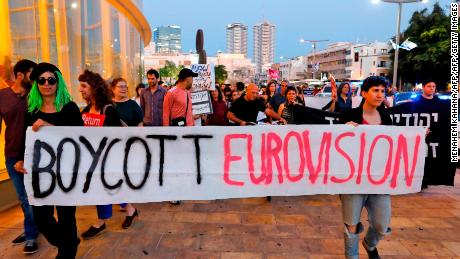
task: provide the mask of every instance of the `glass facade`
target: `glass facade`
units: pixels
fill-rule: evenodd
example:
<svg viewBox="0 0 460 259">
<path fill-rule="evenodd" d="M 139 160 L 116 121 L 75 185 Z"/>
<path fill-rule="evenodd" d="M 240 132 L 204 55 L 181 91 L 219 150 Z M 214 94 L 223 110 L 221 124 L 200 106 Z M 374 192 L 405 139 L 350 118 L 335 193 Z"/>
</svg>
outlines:
<svg viewBox="0 0 460 259">
<path fill-rule="evenodd" d="M 142 0 L 0 0 L 0 34 L 3 38 L 0 42 L 0 88 L 7 87 L 14 82 L 12 67 L 19 59 L 29 59 L 37 62 L 49 62 L 58 66 L 62 72 L 73 97 L 76 102 L 82 104 L 83 101 L 78 91 L 78 76 L 85 68 L 99 73 L 106 79 L 121 77 L 127 79 L 132 94 L 137 83 L 142 81 L 143 72 L 142 57 L 143 46 L 149 44 L 151 37 L 151 29 L 142 13 Z M 4 169 L 3 154 L 0 160 L 0 171 Z M 2 135 L 0 146 L 3 152 L 4 143 Z"/>
<path fill-rule="evenodd" d="M 182 49 L 181 48 L 181 28 L 178 26 L 171 25 L 169 26 L 164 26 L 156 27 L 153 31 L 153 40 L 155 43 L 157 53 L 180 53 Z"/>
</svg>

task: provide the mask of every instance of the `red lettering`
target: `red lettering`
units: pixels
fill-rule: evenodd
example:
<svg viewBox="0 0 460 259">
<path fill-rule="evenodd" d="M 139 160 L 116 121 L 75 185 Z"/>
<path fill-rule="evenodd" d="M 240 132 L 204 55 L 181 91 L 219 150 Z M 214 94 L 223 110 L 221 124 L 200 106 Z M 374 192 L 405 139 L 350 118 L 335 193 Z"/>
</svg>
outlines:
<svg viewBox="0 0 460 259">
<path fill-rule="evenodd" d="M 230 134 L 225 136 L 224 141 L 224 181 L 229 185 L 243 186 L 245 182 L 231 180 L 230 177 L 229 171 L 230 167 L 230 163 L 232 162 L 241 160 L 241 156 L 232 156 L 231 154 L 230 145 L 230 141 L 233 139 L 243 139 L 247 137 L 247 135 L 245 134 Z"/>
<path fill-rule="evenodd" d="M 252 135 L 247 135 L 248 141 L 247 149 L 248 159 L 248 169 L 250 174 L 250 178 L 253 184 L 260 184 L 261 182 L 265 180 L 265 174 L 264 170 L 259 177 L 256 177 L 254 173 L 254 160 L 252 152 Z"/>
<path fill-rule="evenodd" d="M 390 185 L 394 189 L 397 185 L 397 178 L 400 168 L 401 154 L 404 161 L 404 168 L 406 184 L 409 188 L 412 184 L 413 176 L 414 176 L 415 166 L 417 163 L 421 139 L 420 135 L 417 135 L 414 149 L 413 154 L 412 163 L 410 173 L 408 167 L 409 162 L 408 159 L 408 153 L 407 140 L 401 133 L 398 137 L 398 144 L 395 156 L 395 162 L 393 170 L 393 174 L 392 179 Z"/>
<path fill-rule="evenodd" d="M 340 155 L 341 155 L 348 161 L 350 169 L 350 172 L 348 177 L 344 179 L 341 179 L 334 176 L 331 177 L 331 181 L 337 183 L 343 183 L 348 181 L 354 176 L 355 170 L 355 166 L 352 159 L 350 157 L 340 146 L 339 144 L 342 138 L 347 137 L 354 137 L 355 135 L 354 133 L 350 132 L 346 132 L 341 134 L 336 138 L 335 143 L 335 148 Z"/>
<path fill-rule="evenodd" d="M 357 178 L 356 183 L 359 184 L 361 183 L 361 179 L 363 170 L 364 157 L 366 145 L 366 134 L 367 133 L 363 132 L 360 137 L 360 150 L 358 168 L 358 174 Z"/>
<path fill-rule="evenodd" d="M 280 161 L 279 154 L 281 152 L 282 146 L 282 139 L 275 133 L 271 132 L 267 134 L 267 149 L 266 153 L 267 159 L 267 163 L 266 184 L 270 184 L 272 180 L 273 171 L 272 162 L 273 157 L 275 160 L 275 164 L 278 171 L 278 179 L 279 183 L 283 183 L 282 169 Z"/>
<path fill-rule="evenodd" d="M 303 177 L 305 169 L 305 165 L 304 150 L 301 136 L 298 132 L 290 131 L 285 137 L 283 145 L 284 163 L 284 169 L 286 173 L 286 177 L 292 182 L 296 182 L 298 181 Z M 300 163 L 298 171 L 300 173 L 296 176 L 291 176 L 289 166 L 289 141 L 293 136 L 297 141 L 299 148 L 299 153 Z"/>
<path fill-rule="evenodd" d="M 307 130 L 302 133 L 304 144 L 306 162 L 307 168 L 309 172 L 309 179 L 312 184 L 315 184 L 321 170 L 321 166 L 323 161 L 323 152 L 325 155 L 325 173 L 323 181 L 325 183 L 327 183 L 327 179 L 329 170 L 329 154 L 331 142 L 332 134 L 329 132 L 324 132 L 322 137 L 320 149 L 318 156 L 316 168 L 314 166 L 312 161 L 312 157 L 309 136 L 309 131 Z"/>
<path fill-rule="evenodd" d="M 375 137 L 375 138 L 372 142 L 369 153 L 368 157 L 367 170 L 368 179 L 371 184 L 375 185 L 379 185 L 385 182 L 389 175 L 390 175 L 392 159 L 393 147 L 393 141 L 391 137 L 387 135 L 379 135 Z M 383 139 L 387 140 L 389 144 L 389 148 L 385 170 L 383 177 L 379 180 L 374 180 L 371 175 L 370 170 L 373 156 L 373 152 L 375 148 L 375 146 L 379 139 Z"/>
</svg>

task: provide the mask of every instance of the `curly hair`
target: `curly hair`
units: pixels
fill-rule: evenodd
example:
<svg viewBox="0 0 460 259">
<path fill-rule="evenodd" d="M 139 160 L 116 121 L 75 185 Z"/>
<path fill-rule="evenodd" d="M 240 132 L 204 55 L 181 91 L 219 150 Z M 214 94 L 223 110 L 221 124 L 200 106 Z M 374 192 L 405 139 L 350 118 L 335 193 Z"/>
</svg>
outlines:
<svg viewBox="0 0 460 259">
<path fill-rule="evenodd" d="M 86 70 L 78 77 L 78 81 L 87 83 L 91 88 L 93 97 L 95 101 L 94 105 L 95 105 L 97 109 L 103 109 L 104 106 L 108 104 L 112 104 L 111 96 L 111 92 L 108 87 L 105 81 L 100 74 L 93 72 L 89 70 Z M 87 103 L 91 105 L 93 103 Z"/>
</svg>

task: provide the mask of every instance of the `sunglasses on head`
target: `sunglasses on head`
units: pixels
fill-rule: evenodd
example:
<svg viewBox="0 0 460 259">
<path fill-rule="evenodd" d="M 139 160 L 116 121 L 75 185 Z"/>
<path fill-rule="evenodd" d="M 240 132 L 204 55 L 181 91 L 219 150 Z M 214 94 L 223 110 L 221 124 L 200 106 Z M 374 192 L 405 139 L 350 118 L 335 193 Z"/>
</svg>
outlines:
<svg viewBox="0 0 460 259">
<path fill-rule="evenodd" d="M 55 77 L 43 78 L 45 77 L 40 77 L 37 79 L 37 83 L 40 85 L 44 85 L 48 80 L 48 84 L 53 85 L 57 83 L 57 79 Z"/>
</svg>

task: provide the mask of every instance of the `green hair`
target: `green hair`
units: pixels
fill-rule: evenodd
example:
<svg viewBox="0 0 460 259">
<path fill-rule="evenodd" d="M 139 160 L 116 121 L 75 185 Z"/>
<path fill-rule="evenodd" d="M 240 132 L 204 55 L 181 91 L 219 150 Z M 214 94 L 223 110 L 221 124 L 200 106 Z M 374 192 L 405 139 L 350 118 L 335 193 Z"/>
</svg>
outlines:
<svg viewBox="0 0 460 259">
<path fill-rule="evenodd" d="M 72 99 L 61 73 L 58 71 L 53 72 L 57 77 L 57 85 L 56 96 L 54 104 L 57 112 L 59 112 L 65 104 L 69 103 Z M 41 94 L 39 91 L 37 81 L 35 80 L 30 91 L 28 95 L 28 112 L 32 113 L 39 110 L 43 104 L 43 99 Z"/>
</svg>

